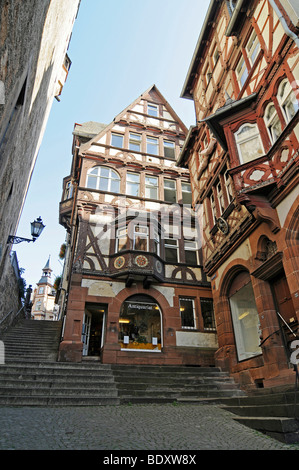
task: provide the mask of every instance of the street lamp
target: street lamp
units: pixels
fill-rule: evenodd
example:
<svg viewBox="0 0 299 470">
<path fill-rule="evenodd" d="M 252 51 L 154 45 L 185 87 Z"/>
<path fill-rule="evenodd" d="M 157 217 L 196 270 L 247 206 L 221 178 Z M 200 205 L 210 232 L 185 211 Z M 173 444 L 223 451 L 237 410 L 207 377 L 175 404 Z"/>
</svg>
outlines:
<svg viewBox="0 0 299 470">
<path fill-rule="evenodd" d="M 30 241 L 35 242 L 42 232 L 45 226 L 42 221 L 41 217 L 40 217 L 31 223 L 31 231 L 32 239 L 29 239 L 10 235 L 8 238 L 7 243 L 13 243 L 17 244 L 23 242 L 21 241 L 32 242 Z"/>
</svg>

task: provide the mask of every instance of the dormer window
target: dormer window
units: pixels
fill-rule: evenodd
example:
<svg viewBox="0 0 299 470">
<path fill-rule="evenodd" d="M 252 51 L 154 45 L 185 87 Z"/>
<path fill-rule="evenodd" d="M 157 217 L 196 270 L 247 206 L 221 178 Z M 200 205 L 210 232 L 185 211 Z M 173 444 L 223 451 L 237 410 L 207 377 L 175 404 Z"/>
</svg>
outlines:
<svg viewBox="0 0 299 470">
<path fill-rule="evenodd" d="M 235 138 L 237 146 L 240 162 L 243 164 L 262 156 L 264 152 L 263 146 L 257 124 L 244 123 L 240 128 L 235 134 Z"/>
</svg>

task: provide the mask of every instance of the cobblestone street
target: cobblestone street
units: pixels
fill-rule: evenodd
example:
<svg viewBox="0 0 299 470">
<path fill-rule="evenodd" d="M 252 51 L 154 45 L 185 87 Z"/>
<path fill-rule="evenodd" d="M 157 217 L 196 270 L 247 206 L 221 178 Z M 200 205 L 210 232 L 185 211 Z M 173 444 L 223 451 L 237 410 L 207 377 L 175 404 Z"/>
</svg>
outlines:
<svg viewBox="0 0 299 470">
<path fill-rule="evenodd" d="M 0 450 L 146 450 L 185 450 L 299 450 L 299 445 L 286 445 L 246 427 L 233 420 L 233 415 L 216 406 L 208 405 L 129 405 L 115 406 L 47 408 L 23 407 L 0 407 Z"/>
</svg>

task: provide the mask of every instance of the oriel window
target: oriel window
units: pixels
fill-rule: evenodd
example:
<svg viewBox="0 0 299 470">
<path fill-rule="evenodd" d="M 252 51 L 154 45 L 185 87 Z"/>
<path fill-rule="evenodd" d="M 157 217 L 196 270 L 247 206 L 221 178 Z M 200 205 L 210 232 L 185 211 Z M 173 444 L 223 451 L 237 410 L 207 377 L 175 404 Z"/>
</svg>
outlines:
<svg viewBox="0 0 299 470">
<path fill-rule="evenodd" d="M 262 156 L 264 152 L 263 146 L 258 128 L 256 124 L 245 123 L 241 126 L 239 130 L 235 133 L 235 137 L 239 155 L 241 163 L 246 163 L 255 159 Z"/>
<path fill-rule="evenodd" d="M 149 243 L 148 228 L 147 226 L 135 225 L 134 227 L 133 250 L 149 251 Z"/>
</svg>

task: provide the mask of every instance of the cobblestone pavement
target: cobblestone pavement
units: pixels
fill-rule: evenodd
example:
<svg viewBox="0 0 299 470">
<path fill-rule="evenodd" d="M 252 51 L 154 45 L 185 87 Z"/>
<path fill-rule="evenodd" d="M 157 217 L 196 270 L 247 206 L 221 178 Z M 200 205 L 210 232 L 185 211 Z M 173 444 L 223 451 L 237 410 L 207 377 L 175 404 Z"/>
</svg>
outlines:
<svg viewBox="0 0 299 470">
<path fill-rule="evenodd" d="M 88 407 L 59 407 L 55 408 L 15 407 L 0 407 L 0 450 L 146 450 L 251 450 L 299 450 L 299 445 L 286 445 L 248 428 L 233 420 L 232 414 L 214 405 L 131 405 Z"/>
</svg>

